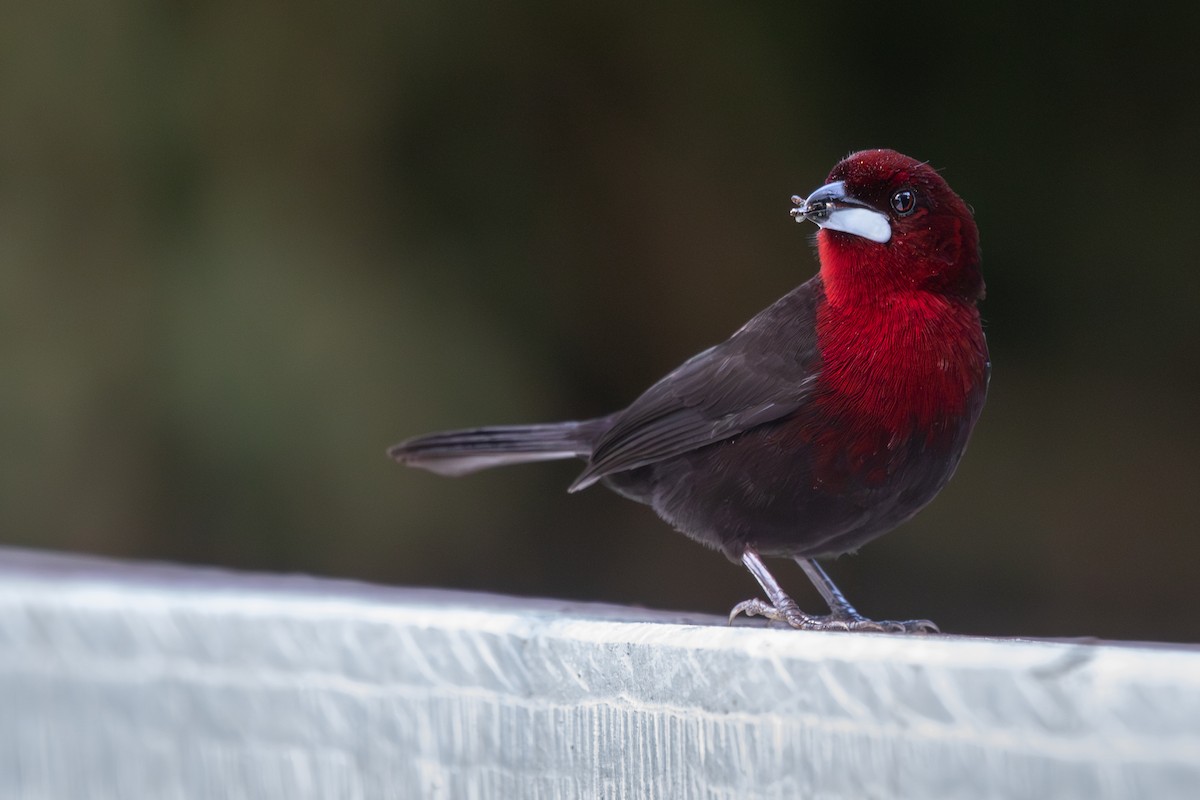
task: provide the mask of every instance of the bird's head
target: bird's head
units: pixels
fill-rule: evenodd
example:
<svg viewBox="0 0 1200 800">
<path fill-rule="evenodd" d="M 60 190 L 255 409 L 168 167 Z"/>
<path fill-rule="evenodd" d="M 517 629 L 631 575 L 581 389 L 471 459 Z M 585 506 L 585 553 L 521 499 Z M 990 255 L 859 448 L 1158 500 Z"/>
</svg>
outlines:
<svg viewBox="0 0 1200 800">
<path fill-rule="evenodd" d="M 984 286 L 979 266 L 978 232 L 969 208 L 932 167 L 889 149 L 881 149 L 856 152 L 834 166 L 824 185 L 805 198 L 793 197 L 795 219 L 815 222 L 821 229 L 817 237 L 823 283 L 831 300 L 881 298 L 896 291 L 919 290 L 930 291 L 973 301 L 983 297 Z"/>
</svg>

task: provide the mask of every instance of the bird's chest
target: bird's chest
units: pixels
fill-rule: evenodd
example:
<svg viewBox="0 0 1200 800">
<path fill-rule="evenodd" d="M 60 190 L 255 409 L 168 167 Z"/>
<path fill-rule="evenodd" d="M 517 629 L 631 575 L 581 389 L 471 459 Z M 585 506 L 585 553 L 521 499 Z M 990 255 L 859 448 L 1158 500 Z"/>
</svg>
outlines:
<svg viewBox="0 0 1200 800">
<path fill-rule="evenodd" d="M 883 485 L 911 468 L 914 461 L 929 461 L 929 468 L 957 459 L 981 408 L 987 380 L 987 349 L 974 305 L 956 304 L 937 297 L 919 297 L 849 314 L 828 306 L 817 318 L 822 352 L 821 378 L 812 409 L 810 446 L 814 448 L 814 475 L 836 490 L 851 482 L 869 487 Z"/>
</svg>

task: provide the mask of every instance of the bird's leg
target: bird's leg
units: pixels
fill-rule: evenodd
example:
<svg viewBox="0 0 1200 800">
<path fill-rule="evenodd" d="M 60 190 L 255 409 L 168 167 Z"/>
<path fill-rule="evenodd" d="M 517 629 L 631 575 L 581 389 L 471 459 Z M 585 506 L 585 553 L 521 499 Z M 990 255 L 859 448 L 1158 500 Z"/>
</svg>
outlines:
<svg viewBox="0 0 1200 800">
<path fill-rule="evenodd" d="M 831 614 L 824 619 L 834 624 L 830 627 L 854 631 L 902 632 L 936 633 L 940 632 L 936 624 L 928 620 L 895 621 L 891 620 L 875 621 L 864 617 L 852 606 L 821 566 L 815 561 L 809 558 L 795 557 L 796 561 L 819 592 L 830 608 Z"/>
<path fill-rule="evenodd" d="M 785 593 L 768 570 L 759 555 L 751 548 L 747 547 L 742 556 L 742 562 L 760 584 L 769 599 L 769 603 L 757 598 L 741 602 L 731 610 L 729 618 L 730 624 L 741 612 L 751 616 L 763 616 L 773 620 L 785 622 L 791 627 L 799 629 L 821 629 L 822 618 L 814 617 L 802 612 L 793 599 Z"/>
<path fill-rule="evenodd" d="M 800 557 L 795 557 L 796 561 L 816 588 L 829 607 L 833 618 L 849 621 L 864 619 L 852 605 L 820 565 L 812 559 Z"/>
<path fill-rule="evenodd" d="M 756 615 L 783 622 L 796 629 L 909 633 L 937 633 L 940 629 L 929 620 L 894 621 L 890 620 L 877 621 L 866 618 L 853 607 L 823 569 L 814 560 L 799 557 L 795 559 L 828 604 L 831 613 L 826 616 L 813 616 L 802 611 L 791 597 L 784 592 L 755 550 L 747 547 L 742 556 L 743 563 L 761 585 L 769 600 L 753 599 L 741 602 L 730 611 L 730 623 L 738 614 Z"/>
</svg>

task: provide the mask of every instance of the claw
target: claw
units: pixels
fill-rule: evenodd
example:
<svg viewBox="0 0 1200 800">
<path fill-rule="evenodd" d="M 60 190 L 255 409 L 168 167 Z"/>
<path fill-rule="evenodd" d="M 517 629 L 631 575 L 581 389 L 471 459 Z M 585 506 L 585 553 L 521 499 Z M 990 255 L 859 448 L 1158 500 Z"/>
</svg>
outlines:
<svg viewBox="0 0 1200 800">
<path fill-rule="evenodd" d="M 774 611 L 774 609 L 762 600 L 756 598 L 740 602 L 731 609 L 728 618 L 728 624 L 732 625 L 738 615 L 743 614 L 747 616 L 766 616 L 768 611 Z"/>
</svg>

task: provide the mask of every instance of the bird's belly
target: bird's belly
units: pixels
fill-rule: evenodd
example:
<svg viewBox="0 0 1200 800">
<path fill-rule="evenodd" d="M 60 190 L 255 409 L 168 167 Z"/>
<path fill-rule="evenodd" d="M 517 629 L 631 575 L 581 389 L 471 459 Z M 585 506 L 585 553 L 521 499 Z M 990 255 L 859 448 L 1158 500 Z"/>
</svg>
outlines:
<svg viewBox="0 0 1200 800">
<path fill-rule="evenodd" d="M 763 426 L 732 439 L 650 466 L 610 476 L 609 485 L 628 497 L 651 505 L 662 518 L 693 539 L 719 550 L 737 562 L 748 545 L 765 555 L 817 557 L 848 552 L 903 523 L 926 505 L 949 480 L 964 450 L 968 429 L 933 442 L 909 437 L 898 443 L 893 435 L 879 430 L 877 446 L 859 430 L 853 444 L 833 435 L 820 441 L 800 442 L 787 435 L 786 427 Z"/>
</svg>

